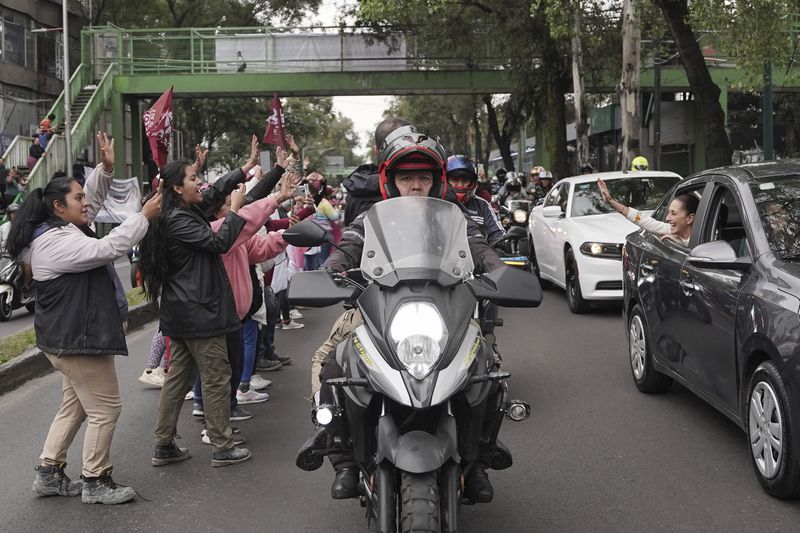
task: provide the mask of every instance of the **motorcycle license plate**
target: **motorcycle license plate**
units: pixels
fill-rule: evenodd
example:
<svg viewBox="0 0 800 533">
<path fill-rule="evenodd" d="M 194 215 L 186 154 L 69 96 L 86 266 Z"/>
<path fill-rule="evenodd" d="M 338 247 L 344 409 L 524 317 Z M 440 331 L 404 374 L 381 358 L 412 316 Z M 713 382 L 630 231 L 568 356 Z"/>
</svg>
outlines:
<svg viewBox="0 0 800 533">
<path fill-rule="evenodd" d="M 527 257 L 523 256 L 515 256 L 513 257 L 502 257 L 501 260 L 506 264 L 512 266 L 525 266 L 528 262 Z"/>
</svg>

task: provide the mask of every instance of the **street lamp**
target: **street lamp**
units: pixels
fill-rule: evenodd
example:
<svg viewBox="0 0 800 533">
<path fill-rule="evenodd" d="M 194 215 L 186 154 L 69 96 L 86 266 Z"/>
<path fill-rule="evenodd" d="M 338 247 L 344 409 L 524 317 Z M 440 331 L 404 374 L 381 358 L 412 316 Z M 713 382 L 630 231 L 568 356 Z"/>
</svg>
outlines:
<svg viewBox="0 0 800 533">
<path fill-rule="evenodd" d="M 69 65 L 68 20 L 68 0 L 62 0 L 62 28 L 46 28 L 31 30 L 31 33 L 40 33 L 54 31 L 62 31 L 63 70 L 64 96 L 63 103 L 64 115 L 63 119 L 64 125 L 64 133 L 66 157 L 66 176 L 72 177 L 72 152 L 71 125 L 70 95 L 69 86 L 70 69 Z"/>
</svg>

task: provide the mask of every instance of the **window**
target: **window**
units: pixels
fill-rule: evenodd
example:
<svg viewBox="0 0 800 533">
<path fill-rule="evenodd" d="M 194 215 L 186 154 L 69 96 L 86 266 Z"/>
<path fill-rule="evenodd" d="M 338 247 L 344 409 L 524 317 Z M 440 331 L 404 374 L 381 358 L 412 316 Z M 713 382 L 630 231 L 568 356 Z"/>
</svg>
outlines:
<svg viewBox="0 0 800 533">
<path fill-rule="evenodd" d="M 711 242 L 721 240 L 728 242 L 736 252 L 737 258 L 750 255 L 742 213 L 735 195 L 732 190 L 725 186 L 719 185 L 716 190 L 706 216 L 702 233 L 701 242 Z"/>
<path fill-rule="evenodd" d="M 751 190 L 765 234 L 771 250 L 781 259 L 785 261 L 800 261 L 800 175 L 788 175 L 758 181 L 751 186 Z"/>
<path fill-rule="evenodd" d="M 562 212 L 566 212 L 566 208 L 568 196 L 569 184 L 567 183 L 562 183 L 553 188 L 546 198 L 543 207 L 554 205 L 560 205 Z"/>
<path fill-rule="evenodd" d="M 4 60 L 21 66 L 25 66 L 25 29 L 20 25 L 11 23 L 6 20 L 4 24 L 4 42 L 3 46 L 4 56 Z"/>
<path fill-rule="evenodd" d="M 678 180 L 678 177 L 658 176 L 633 176 L 617 179 L 611 179 L 606 182 L 611 196 L 623 204 L 634 208 L 640 211 L 652 210 Z M 596 181 L 576 184 L 571 209 L 571 216 L 575 217 L 608 213 L 614 212 L 613 208 L 604 201 Z"/>
</svg>

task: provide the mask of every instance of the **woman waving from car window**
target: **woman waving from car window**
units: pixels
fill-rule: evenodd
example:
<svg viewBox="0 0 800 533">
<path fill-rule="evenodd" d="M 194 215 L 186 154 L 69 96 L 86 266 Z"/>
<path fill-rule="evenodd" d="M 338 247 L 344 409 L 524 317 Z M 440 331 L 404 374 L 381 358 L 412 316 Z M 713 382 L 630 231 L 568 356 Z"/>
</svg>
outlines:
<svg viewBox="0 0 800 533">
<path fill-rule="evenodd" d="M 670 204 L 666 222 L 662 222 L 642 213 L 636 209 L 625 205 L 615 200 L 611 195 L 606 184 L 601 178 L 597 183 L 604 200 L 615 210 L 640 227 L 651 233 L 661 236 L 662 240 L 669 239 L 688 247 L 696 212 L 699 204 L 699 199 L 691 194 L 680 194 L 673 199 Z"/>
</svg>

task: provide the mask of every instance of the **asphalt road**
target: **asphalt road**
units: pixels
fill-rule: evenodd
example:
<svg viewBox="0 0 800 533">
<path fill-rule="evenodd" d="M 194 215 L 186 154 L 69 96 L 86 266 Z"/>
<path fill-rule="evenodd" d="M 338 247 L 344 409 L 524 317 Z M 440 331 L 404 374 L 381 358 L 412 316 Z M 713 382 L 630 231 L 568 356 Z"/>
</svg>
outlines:
<svg viewBox="0 0 800 533">
<path fill-rule="evenodd" d="M 4 322 L 0 322 L 0 339 L 16 333 L 33 327 L 33 314 L 29 313 L 24 307 L 22 307 L 13 311 L 10 321 Z M 126 255 L 115 262 L 115 267 L 126 292 L 131 289 L 130 276 L 130 263 Z"/>
<path fill-rule="evenodd" d="M 502 312 L 507 325 L 498 332 L 514 396 L 528 400 L 533 406 L 532 418 L 521 423 L 506 422 L 500 435 L 515 453 L 515 465 L 509 470 L 493 473 L 495 502 L 461 509 L 461 531 L 471 533 L 493 532 L 796 531 L 800 522 L 800 503 L 777 501 L 763 493 L 753 474 L 743 433 L 734 424 L 681 387 L 661 396 L 645 396 L 637 392 L 630 377 L 621 318 L 617 309 L 581 316 L 570 315 L 562 292 L 550 290 L 541 309 Z M 60 375 L 50 374 L 0 398 L 0 530 L 11 532 L 66 531 L 96 532 L 227 531 L 260 531 L 269 533 L 366 531 L 364 513 L 357 500 L 333 501 L 328 497 L 332 473 L 327 466 L 310 474 L 294 467 L 294 452 L 310 431 L 307 401 L 310 355 L 326 334 L 339 309 L 305 310 L 305 329 L 277 333 L 279 350 L 294 357 L 295 365 L 270 374 L 272 399 L 267 403 L 249 406 L 256 418 L 239 424 L 255 456 L 251 462 L 220 469 L 210 467 L 210 449 L 199 441 L 200 424 L 192 418 L 187 401 L 180 421 L 181 445 L 188 445 L 195 457 L 183 463 L 157 469 L 149 465 L 158 390 L 144 389 L 136 380 L 146 359 L 152 327 L 129 336 L 130 357 L 117 359 L 124 405 L 113 447 L 116 481 L 135 487 L 145 499 L 112 507 L 82 505 L 78 498 L 36 499 L 30 491 L 37 455 L 60 398 Z M 79 473 L 81 433 L 70 451 L 68 473 L 74 477 Z"/>
</svg>

